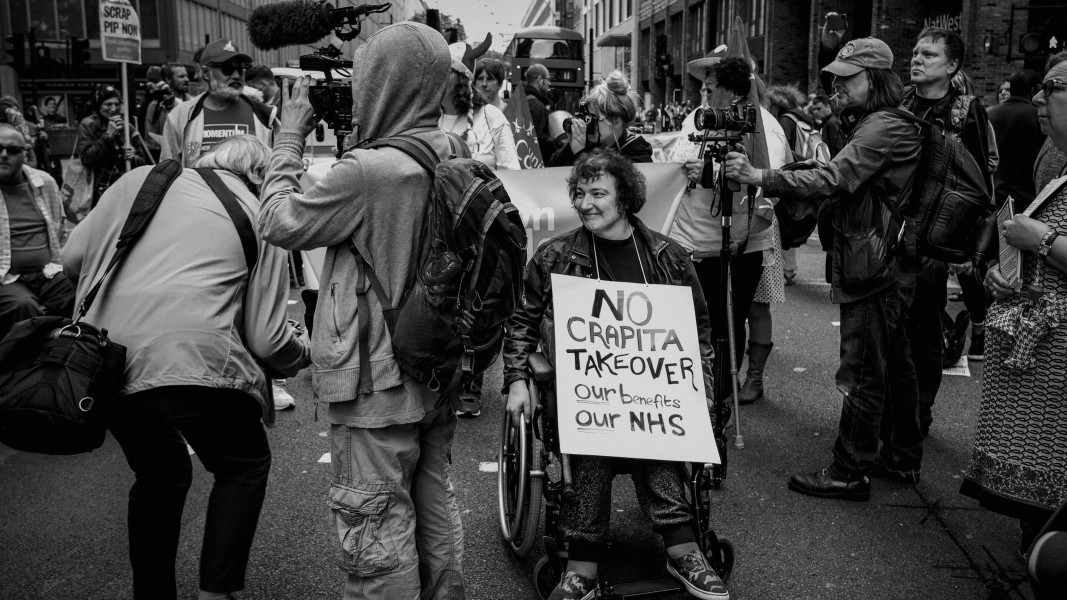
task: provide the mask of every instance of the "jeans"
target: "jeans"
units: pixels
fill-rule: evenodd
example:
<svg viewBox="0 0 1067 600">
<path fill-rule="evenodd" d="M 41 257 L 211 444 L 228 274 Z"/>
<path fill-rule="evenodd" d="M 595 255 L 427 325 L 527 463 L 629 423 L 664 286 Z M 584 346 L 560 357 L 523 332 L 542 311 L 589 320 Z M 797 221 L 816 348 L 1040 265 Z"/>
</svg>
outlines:
<svg viewBox="0 0 1067 600">
<path fill-rule="evenodd" d="M 330 428 L 333 481 L 330 488 L 331 530 L 336 532 L 338 564 L 348 575 L 343 596 L 345 600 L 385 599 L 394 600 L 462 600 L 465 596 L 462 568 L 463 533 L 451 478 L 451 445 L 457 421 L 451 406 L 447 404 L 428 413 L 421 422 L 376 428 L 360 428 L 334 423 Z"/>
<path fill-rule="evenodd" d="M 6 285 L 0 285 L 0 338 L 4 337 L 16 322 L 44 315 L 72 317 L 75 299 L 75 288 L 62 272 L 57 273 L 50 279 L 45 277 L 42 272 L 21 274 L 16 281 Z"/>
<path fill-rule="evenodd" d="M 892 457 L 897 468 L 911 470 L 921 462 L 922 452 L 918 421 L 918 390 L 907 330 L 909 309 L 915 292 L 914 283 L 897 283 L 862 300 L 840 304 L 841 361 L 836 377 L 836 385 L 844 396 L 838 436 L 833 449 L 834 459 L 830 468 L 831 474 L 838 478 L 851 480 L 860 477 L 874 466 L 881 436 L 883 411 L 890 409 L 892 417 L 887 426 L 885 455 Z"/>
<path fill-rule="evenodd" d="M 947 270 L 945 262 L 928 260 L 918 278 L 913 305 L 909 315 L 908 330 L 918 385 L 920 433 L 925 440 L 932 422 L 932 407 L 942 382 L 944 346 L 942 331 L 942 313 L 947 302 Z"/>
<path fill-rule="evenodd" d="M 261 418 L 260 403 L 242 391 L 194 386 L 168 386 L 135 393 L 116 402 L 110 415 L 109 428 L 120 445 L 136 478 L 129 495 L 128 519 L 130 554 L 133 571 L 135 600 L 176 599 L 175 564 L 185 499 L 192 480 L 192 467 L 186 441 L 215 480 L 208 504 L 200 563 L 200 590 L 224 593 L 243 590 L 250 550 L 264 499 L 272 456 Z"/>
<path fill-rule="evenodd" d="M 746 346 L 746 331 L 745 326 L 753 301 L 755 292 L 763 271 L 763 252 L 752 252 L 737 256 L 732 256 L 730 270 L 735 342 L 734 346 L 736 367 L 740 368 Z M 721 288 L 721 275 L 724 262 L 721 257 L 707 257 L 695 263 L 695 269 L 709 309 L 712 330 L 715 340 L 728 341 L 726 301 L 725 292 Z M 728 360 L 728 343 L 716 344 L 716 373 L 721 373 L 718 368 L 719 362 Z M 723 381 L 721 398 L 730 393 L 731 387 L 727 381 Z"/>
</svg>

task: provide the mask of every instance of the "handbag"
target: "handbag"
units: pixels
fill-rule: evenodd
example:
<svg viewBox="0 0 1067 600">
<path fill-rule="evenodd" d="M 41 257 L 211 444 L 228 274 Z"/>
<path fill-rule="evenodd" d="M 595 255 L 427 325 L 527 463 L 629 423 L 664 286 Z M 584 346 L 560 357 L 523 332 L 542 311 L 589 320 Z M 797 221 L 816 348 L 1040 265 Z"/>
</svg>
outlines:
<svg viewBox="0 0 1067 600">
<path fill-rule="evenodd" d="M 126 348 L 109 339 L 107 331 L 82 321 L 109 274 L 119 267 L 151 219 L 170 186 L 183 169 L 179 161 L 168 160 L 153 168 L 138 193 L 118 238 L 114 255 L 103 272 L 81 302 L 77 316 L 73 319 L 57 316 L 36 317 L 16 323 L 0 343 L 0 441 L 17 450 L 48 454 L 74 454 L 91 451 L 101 446 L 105 436 L 108 410 L 125 381 Z"/>
<path fill-rule="evenodd" d="M 67 220 L 77 224 L 87 216 L 91 208 L 93 192 L 93 171 L 83 165 L 77 152 L 80 135 L 76 138 L 74 146 L 75 150 L 71 157 L 70 161 L 63 173 L 60 195 L 61 200 Z"/>
</svg>

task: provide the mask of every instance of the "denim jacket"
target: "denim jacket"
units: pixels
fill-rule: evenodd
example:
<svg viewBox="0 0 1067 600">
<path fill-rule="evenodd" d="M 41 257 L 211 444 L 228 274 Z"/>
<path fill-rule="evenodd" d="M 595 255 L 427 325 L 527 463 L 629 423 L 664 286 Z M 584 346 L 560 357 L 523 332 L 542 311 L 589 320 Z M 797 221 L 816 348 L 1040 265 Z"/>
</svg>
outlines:
<svg viewBox="0 0 1067 600">
<path fill-rule="evenodd" d="M 552 356 L 554 324 L 552 302 L 551 273 L 590 278 L 594 277 L 591 242 L 591 234 L 582 226 L 561 236 L 549 240 L 541 246 L 526 268 L 524 302 L 509 319 L 503 352 L 505 394 L 512 382 L 527 379 L 526 365 L 528 356 L 538 348 L 538 344 L 542 342 L 547 355 Z M 677 242 L 649 229 L 637 217 L 629 217 L 635 233 L 646 243 L 638 246 L 646 253 L 647 264 L 655 265 L 648 274 L 649 283 L 658 284 L 689 286 L 692 291 L 706 391 L 710 407 L 713 396 L 712 364 L 714 355 L 709 311 L 690 256 Z"/>
</svg>

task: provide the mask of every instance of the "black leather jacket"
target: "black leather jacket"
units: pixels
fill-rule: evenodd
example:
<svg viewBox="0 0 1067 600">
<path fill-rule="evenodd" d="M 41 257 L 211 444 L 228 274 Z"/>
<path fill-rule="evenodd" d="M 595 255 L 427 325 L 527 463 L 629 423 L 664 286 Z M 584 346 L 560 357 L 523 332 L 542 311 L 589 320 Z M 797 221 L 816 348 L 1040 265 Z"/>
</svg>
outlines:
<svg viewBox="0 0 1067 600">
<path fill-rule="evenodd" d="M 542 342 L 547 355 L 551 356 L 554 329 L 551 278 L 552 273 L 589 278 L 594 276 L 590 233 L 582 226 L 563 235 L 549 240 L 541 246 L 526 268 L 525 283 L 525 301 L 509 319 L 503 351 L 504 371 L 504 394 L 512 382 L 529 378 L 526 368 L 528 356 L 538 349 L 538 344 Z M 690 256 L 680 245 L 669 238 L 649 229 L 637 217 L 629 217 L 636 234 L 646 242 L 639 248 L 648 253 L 644 258 L 656 267 L 648 275 L 649 283 L 689 286 L 692 291 L 706 392 L 710 408 L 713 395 L 712 366 L 714 355 L 709 312 Z"/>
</svg>

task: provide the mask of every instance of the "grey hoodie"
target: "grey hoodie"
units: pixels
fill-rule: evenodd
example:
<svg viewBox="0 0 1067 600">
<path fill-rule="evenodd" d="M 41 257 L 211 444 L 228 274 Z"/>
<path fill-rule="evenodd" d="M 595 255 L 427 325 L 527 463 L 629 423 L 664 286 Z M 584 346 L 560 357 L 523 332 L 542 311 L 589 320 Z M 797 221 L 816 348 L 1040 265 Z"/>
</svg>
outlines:
<svg viewBox="0 0 1067 600">
<path fill-rule="evenodd" d="M 347 246 L 351 241 L 373 267 L 391 299 L 398 299 L 403 293 L 422 226 L 431 178 L 414 160 L 394 148 L 348 150 L 321 181 L 302 194 L 300 184 L 304 140 L 294 134 L 278 133 L 263 187 L 259 226 L 263 239 L 282 248 L 300 250 L 327 246 L 322 272 L 312 340 L 313 388 L 317 399 L 328 402 L 351 401 L 358 396 L 360 373 L 357 308 L 357 290 L 363 283 L 356 260 Z M 452 61 L 442 34 L 421 24 L 406 22 L 383 28 L 354 52 L 352 77 L 354 128 L 361 139 L 413 133 L 431 143 L 441 157 L 448 157 L 448 138 L 436 127 Z M 371 292 L 370 365 L 374 392 L 400 386 L 405 379 L 395 361 L 378 300 Z"/>
</svg>

